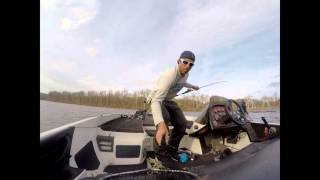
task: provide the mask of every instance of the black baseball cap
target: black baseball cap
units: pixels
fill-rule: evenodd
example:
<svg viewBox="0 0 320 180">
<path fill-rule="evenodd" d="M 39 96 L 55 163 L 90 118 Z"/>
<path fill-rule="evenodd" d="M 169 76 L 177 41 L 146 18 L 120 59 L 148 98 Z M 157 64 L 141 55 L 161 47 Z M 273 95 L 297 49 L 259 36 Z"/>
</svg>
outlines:
<svg viewBox="0 0 320 180">
<path fill-rule="evenodd" d="M 180 58 L 185 58 L 189 59 L 193 61 L 195 61 L 195 56 L 193 52 L 189 51 L 183 51 L 180 56 Z"/>
</svg>

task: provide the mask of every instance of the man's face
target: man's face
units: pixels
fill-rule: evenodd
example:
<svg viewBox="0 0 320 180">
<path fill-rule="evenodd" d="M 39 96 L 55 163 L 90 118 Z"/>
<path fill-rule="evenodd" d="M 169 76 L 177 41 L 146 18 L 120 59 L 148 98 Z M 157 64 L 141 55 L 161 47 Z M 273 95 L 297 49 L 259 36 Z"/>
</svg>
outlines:
<svg viewBox="0 0 320 180">
<path fill-rule="evenodd" d="M 193 61 L 189 59 L 179 59 L 178 62 L 179 65 L 178 65 L 180 73 L 184 76 L 185 74 L 189 72 L 194 64 L 194 61 Z"/>
</svg>

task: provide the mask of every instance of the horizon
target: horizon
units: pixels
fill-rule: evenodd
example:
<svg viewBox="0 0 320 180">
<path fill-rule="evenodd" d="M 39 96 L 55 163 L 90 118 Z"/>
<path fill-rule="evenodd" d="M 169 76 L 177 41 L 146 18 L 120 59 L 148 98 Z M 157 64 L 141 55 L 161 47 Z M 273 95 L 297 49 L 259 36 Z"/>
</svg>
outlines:
<svg viewBox="0 0 320 180">
<path fill-rule="evenodd" d="M 187 94 L 176 97 L 176 99 L 191 98 L 195 96 L 196 97 L 202 96 L 202 95 L 211 97 L 212 96 L 220 96 L 216 94 L 210 95 L 198 93 L 196 94 L 187 93 Z M 54 92 L 63 93 L 63 92 L 74 93 L 84 92 L 87 96 L 89 91 L 94 91 L 96 93 L 100 93 L 101 91 L 96 91 L 92 90 L 86 91 L 56 91 L 54 90 L 47 93 L 41 92 L 39 93 L 42 94 L 49 95 L 50 92 Z M 254 100 L 259 100 L 259 101 L 263 99 L 264 98 L 272 98 L 276 100 L 280 100 L 280 97 L 276 96 L 263 96 L 259 98 L 255 98 L 251 96 L 245 96 L 247 97 L 238 98 L 236 99 L 241 99 L 248 98 Z M 141 90 L 133 91 L 131 91 L 131 92 L 125 89 L 121 90 L 112 91 L 113 94 L 114 93 L 126 91 L 131 95 L 136 92 Z M 150 89 L 142 89 L 145 90 L 152 90 Z M 107 94 L 107 91 L 102 91 L 102 92 L 106 92 Z M 97 95 L 100 96 L 99 94 Z"/>
</svg>

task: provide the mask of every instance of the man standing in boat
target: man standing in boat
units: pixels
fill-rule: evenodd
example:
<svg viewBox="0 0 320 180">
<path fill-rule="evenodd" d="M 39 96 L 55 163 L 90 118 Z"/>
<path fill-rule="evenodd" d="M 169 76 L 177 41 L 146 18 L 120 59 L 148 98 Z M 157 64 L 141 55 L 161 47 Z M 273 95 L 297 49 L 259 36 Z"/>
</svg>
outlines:
<svg viewBox="0 0 320 180">
<path fill-rule="evenodd" d="M 155 149 L 156 153 L 161 154 L 165 153 L 170 156 L 173 160 L 177 161 L 179 156 L 178 155 L 178 150 L 179 144 L 181 140 L 185 133 L 187 122 L 185 117 L 182 111 L 177 104 L 177 103 L 172 100 L 183 87 L 190 88 L 197 91 L 200 87 L 187 83 L 188 73 L 194 65 L 195 61 L 195 56 L 193 52 L 189 51 L 183 51 L 180 57 L 177 61 L 177 66 L 173 68 L 169 69 L 162 73 L 155 86 L 148 98 L 147 103 L 151 103 L 151 108 L 154 121 L 156 126 L 155 143 Z M 165 137 L 169 134 L 168 123 L 169 121 L 174 127 L 172 130 L 167 146 L 166 144 Z"/>
</svg>

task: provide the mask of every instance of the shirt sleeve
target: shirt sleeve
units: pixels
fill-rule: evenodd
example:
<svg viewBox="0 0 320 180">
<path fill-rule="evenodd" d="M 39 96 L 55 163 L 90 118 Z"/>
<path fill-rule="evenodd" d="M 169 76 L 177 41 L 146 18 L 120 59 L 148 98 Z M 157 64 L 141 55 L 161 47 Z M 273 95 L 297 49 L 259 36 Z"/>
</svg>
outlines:
<svg viewBox="0 0 320 180">
<path fill-rule="evenodd" d="M 193 88 L 194 86 L 194 85 L 187 82 L 185 82 L 184 85 L 184 87 L 189 88 Z"/>
<path fill-rule="evenodd" d="M 183 79 L 184 81 L 183 86 L 187 88 L 192 88 L 195 86 L 192 84 L 187 82 L 187 81 L 189 74 L 186 74 L 185 78 Z"/>
<path fill-rule="evenodd" d="M 156 125 L 162 121 L 164 121 L 163 114 L 162 116 L 161 104 L 162 102 L 166 97 L 168 93 L 170 88 L 175 82 L 176 76 L 174 72 L 173 71 L 169 71 L 163 74 L 162 74 L 158 80 L 156 87 L 156 90 L 151 101 L 151 108 L 155 125 Z"/>
</svg>

